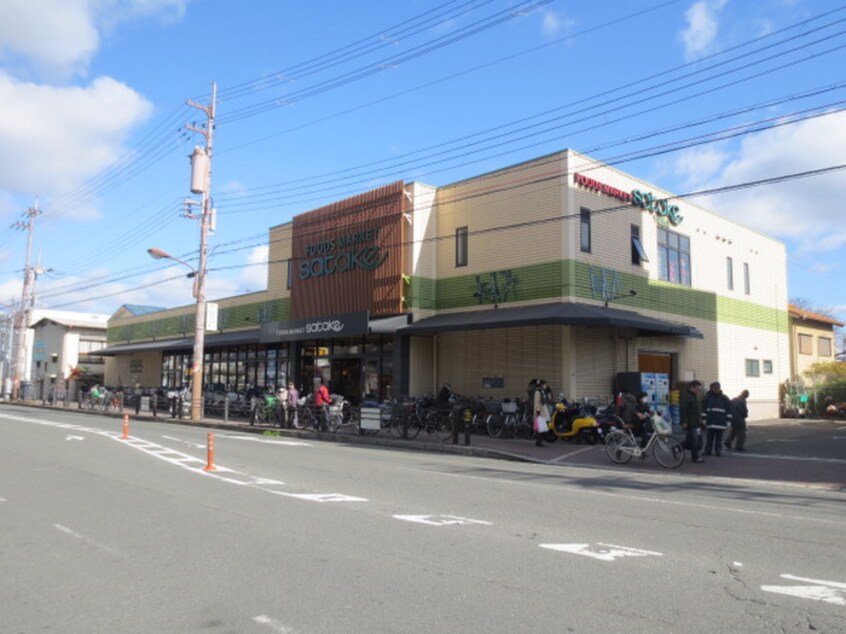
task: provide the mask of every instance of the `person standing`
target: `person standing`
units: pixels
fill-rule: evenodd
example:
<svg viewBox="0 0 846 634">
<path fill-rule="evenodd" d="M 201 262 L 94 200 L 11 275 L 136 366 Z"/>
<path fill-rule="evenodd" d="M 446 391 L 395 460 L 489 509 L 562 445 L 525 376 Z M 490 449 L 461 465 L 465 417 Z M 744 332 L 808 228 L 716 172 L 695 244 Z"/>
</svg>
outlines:
<svg viewBox="0 0 846 634">
<path fill-rule="evenodd" d="M 702 385 L 700 381 L 694 380 L 689 384 L 687 389 L 682 394 L 680 400 L 680 424 L 686 435 L 685 445 L 691 452 L 692 462 L 697 463 L 704 462 L 699 454 L 699 444 L 702 424 L 701 419 L 701 407 L 699 397 Z"/>
<path fill-rule="evenodd" d="M 545 380 L 539 380 L 534 390 L 533 397 L 533 425 L 535 426 L 536 440 L 536 446 L 543 446 L 544 442 L 543 438 L 544 428 L 547 424 L 550 418 L 547 400 L 547 384 Z"/>
<path fill-rule="evenodd" d="M 315 431 L 326 431 L 328 427 L 328 420 L 329 408 L 331 401 L 329 391 L 327 387 L 320 378 L 315 378 L 316 387 L 314 397 L 315 415 Z"/>
<path fill-rule="evenodd" d="M 732 415 L 731 430 L 726 440 L 725 445 L 728 449 L 732 449 L 732 444 L 736 438 L 737 441 L 735 447 L 736 451 L 746 451 L 745 446 L 747 426 L 746 421 L 748 417 L 748 412 L 747 401 L 749 394 L 749 390 L 743 390 L 736 398 L 731 400 L 732 410 Z"/>
<path fill-rule="evenodd" d="M 287 390 L 286 410 L 287 416 L 287 425 L 289 429 L 299 424 L 297 410 L 300 398 L 299 393 L 293 382 L 289 382 Z"/>
<path fill-rule="evenodd" d="M 720 383 L 715 381 L 711 383 L 702 405 L 702 420 L 707 430 L 704 456 L 713 455 L 720 456 L 722 447 L 722 434 L 732 421 L 731 402 L 721 390 Z"/>
<path fill-rule="evenodd" d="M 284 383 L 278 387 L 276 395 L 277 400 L 276 403 L 275 422 L 280 429 L 286 427 L 286 418 L 287 408 L 288 392 Z"/>
</svg>

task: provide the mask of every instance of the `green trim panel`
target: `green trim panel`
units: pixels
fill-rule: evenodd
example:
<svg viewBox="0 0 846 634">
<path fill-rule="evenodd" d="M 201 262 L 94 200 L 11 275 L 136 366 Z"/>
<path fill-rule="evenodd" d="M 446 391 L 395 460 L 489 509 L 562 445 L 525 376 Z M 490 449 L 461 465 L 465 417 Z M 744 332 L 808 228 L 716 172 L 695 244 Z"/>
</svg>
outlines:
<svg viewBox="0 0 846 634">
<path fill-rule="evenodd" d="M 195 312 L 187 314 L 165 317 L 158 319 L 108 328 L 107 339 L 109 344 L 124 343 L 189 336 L 193 335 L 195 326 Z M 290 316 L 290 298 L 280 298 L 272 300 L 220 308 L 218 318 L 219 331 L 229 331 L 255 327 L 268 322 L 288 320 Z"/>
<path fill-rule="evenodd" d="M 666 282 L 650 280 L 644 276 L 605 268 L 619 280 L 620 297 L 613 300 L 614 306 L 636 310 L 657 310 L 670 316 L 700 319 L 787 334 L 789 321 L 787 311 Z M 500 305 L 517 301 L 548 300 L 575 298 L 594 299 L 590 265 L 580 261 L 566 260 L 509 269 L 517 280 L 514 289 Z M 406 300 L 409 308 L 443 310 L 491 305 L 490 301 L 480 302 L 474 294 L 477 289 L 477 281 L 488 282 L 492 271 L 480 274 L 464 275 L 438 280 L 416 276 L 411 277 L 407 289 Z M 636 291 L 634 296 L 622 295 L 632 290 Z"/>
</svg>

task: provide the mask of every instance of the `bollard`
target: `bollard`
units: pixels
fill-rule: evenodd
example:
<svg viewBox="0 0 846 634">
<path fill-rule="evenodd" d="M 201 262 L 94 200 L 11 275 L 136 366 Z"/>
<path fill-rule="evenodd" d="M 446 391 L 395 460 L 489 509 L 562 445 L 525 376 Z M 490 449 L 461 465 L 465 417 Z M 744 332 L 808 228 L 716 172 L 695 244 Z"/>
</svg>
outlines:
<svg viewBox="0 0 846 634">
<path fill-rule="evenodd" d="M 155 420 L 157 417 L 157 407 L 158 395 L 154 392 L 152 396 L 151 397 L 151 402 L 152 416 Z"/>
<path fill-rule="evenodd" d="M 470 427 L 465 420 L 464 425 L 464 443 L 465 447 L 470 445 Z"/>
<path fill-rule="evenodd" d="M 214 433 L 208 433 L 207 438 L 207 464 L 203 471 L 211 471 L 215 470 L 214 463 Z"/>
<path fill-rule="evenodd" d="M 141 396 L 137 395 L 136 394 L 135 405 L 135 413 L 137 417 L 140 413 L 141 403 Z"/>
<path fill-rule="evenodd" d="M 229 421 L 229 410 L 230 402 L 228 396 L 224 398 L 224 423 L 228 423 Z"/>
<path fill-rule="evenodd" d="M 461 420 L 463 420 L 462 416 L 459 421 L 452 421 L 454 422 L 452 430 L 452 444 L 457 445 L 459 442 L 459 425 Z M 450 415 L 452 418 L 452 411 Z"/>
<path fill-rule="evenodd" d="M 123 432 L 121 438 L 125 440 L 129 438 L 129 417 L 127 413 L 123 419 Z"/>
</svg>

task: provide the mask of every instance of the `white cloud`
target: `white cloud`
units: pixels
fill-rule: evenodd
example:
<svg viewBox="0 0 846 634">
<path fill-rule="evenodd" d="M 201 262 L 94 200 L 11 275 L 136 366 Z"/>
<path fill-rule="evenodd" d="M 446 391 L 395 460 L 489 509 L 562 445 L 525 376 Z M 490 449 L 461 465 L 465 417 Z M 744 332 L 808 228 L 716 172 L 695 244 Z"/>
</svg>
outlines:
<svg viewBox="0 0 846 634">
<path fill-rule="evenodd" d="M 551 11 L 544 11 L 542 14 L 542 31 L 544 36 L 548 39 L 553 39 L 559 35 L 564 29 L 570 28 L 573 23 L 572 20 L 567 19 L 555 12 Z"/>
<path fill-rule="evenodd" d="M 188 0 L 3 0 L 3 15 L 0 21 L 0 60 L 13 58 L 27 62 L 42 76 L 53 78 L 65 78 L 86 73 L 89 62 L 100 47 L 101 32 L 123 22 L 134 19 L 158 17 L 167 22 L 178 20 L 184 15 Z"/>
<path fill-rule="evenodd" d="M 781 184 L 764 186 L 708 198 L 703 204 L 730 218 L 768 234 L 795 240 L 802 252 L 820 252 L 834 250 L 846 245 L 846 225 L 842 200 L 846 200 L 846 179 L 843 172 L 834 172 L 827 175 L 791 180 Z M 747 138 L 732 151 L 724 145 L 722 165 L 712 164 L 713 156 L 705 155 L 706 170 L 698 173 L 695 153 L 683 156 L 676 164 L 679 169 L 676 175 L 700 189 L 738 184 L 829 167 L 843 163 L 843 148 L 846 144 L 846 113 L 841 112 L 771 130 Z"/>
<path fill-rule="evenodd" d="M 16 81 L 0 71 L 0 189 L 29 194 L 35 191 L 46 195 L 66 190 L 111 163 L 124 153 L 123 142 L 128 133 L 151 114 L 152 105 L 129 87 L 108 77 L 99 78 L 86 87 L 56 87 Z"/>
<path fill-rule="evenodd" d="M 810 271 L 816 273 L 830 273 L 834 271 L 838 268 L 836 264 L 831 263 L 815 262 L 809 268 Z"/>
<path fill-rule="evenodd" d="M 253 248 L 248 254 L 246 263 L 247 265 L 240 274 L 239 279 L 242 288 L 250 292 L 261 291 L 267 289 L 267 276 L 269 249 L 268 245 L 264 245 Z"/>
<path fill-rule="evenodd" d="M 689 7 L 685 15 L 687 26 L 680 34 L 680 38 L 684 46 L 686 61 L 692 61 L 710 52 L 716 39 L 719 29 L 717 14 L 725 5 L 728 0 L 699 0 Z"/>
</svg>

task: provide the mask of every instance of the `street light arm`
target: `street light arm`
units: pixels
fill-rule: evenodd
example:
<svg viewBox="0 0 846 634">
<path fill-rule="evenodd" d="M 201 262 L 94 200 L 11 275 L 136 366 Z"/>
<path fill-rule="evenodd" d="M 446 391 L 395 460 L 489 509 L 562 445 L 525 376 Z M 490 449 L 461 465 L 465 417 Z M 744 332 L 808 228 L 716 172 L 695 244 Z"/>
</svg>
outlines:
<svg viewBox="0 0 846 634">
<path fill-rule="evenodd" d="M 191 274 L 187 277 L 194 277 L 197 275 L 197 271 L 191 265 L 184 261 L 160 249 L 154 247 L 147 249 L 148 254 L 154 259 L 158 260 L 165 259 L 169 259 L 181 264 L 191 270 Z"/>
</svg>

